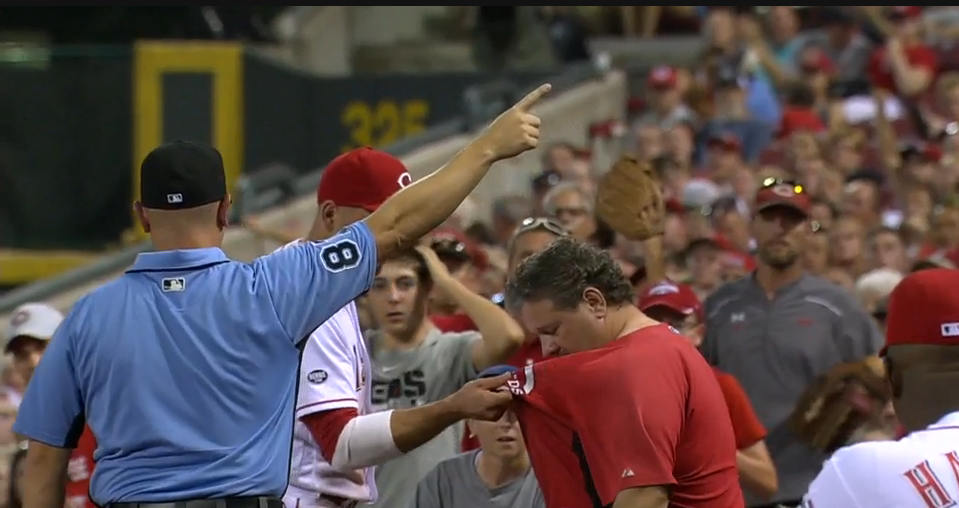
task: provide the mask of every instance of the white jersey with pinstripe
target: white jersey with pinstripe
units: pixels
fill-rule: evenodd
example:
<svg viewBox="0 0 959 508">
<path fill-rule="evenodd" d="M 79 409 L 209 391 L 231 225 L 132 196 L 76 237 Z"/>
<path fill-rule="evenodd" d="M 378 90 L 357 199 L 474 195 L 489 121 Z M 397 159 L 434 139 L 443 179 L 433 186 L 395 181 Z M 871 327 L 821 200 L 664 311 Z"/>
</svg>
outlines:
<svg viewBox="0 0 959 508">
<path fill-rule="evenodd" d="M 300 421 L 304 416 L 334 409 L 353 408 L 361 415 L 371 413 L 371 376 L 369 355 L 361 330 L 355 304 L 351 302 L 341 309 L 312 333 L 305 343 L 300 367 L 295 409 L 295 423 L 289 485 L 283 501 L 287 507 L 316 508 L 327 506 L 324 495 L 359 501 L 374 501 L 377 497 L 373 467 L 346 472 L 334 469 L 325 459 L 307 427 Z"/>
</svg>

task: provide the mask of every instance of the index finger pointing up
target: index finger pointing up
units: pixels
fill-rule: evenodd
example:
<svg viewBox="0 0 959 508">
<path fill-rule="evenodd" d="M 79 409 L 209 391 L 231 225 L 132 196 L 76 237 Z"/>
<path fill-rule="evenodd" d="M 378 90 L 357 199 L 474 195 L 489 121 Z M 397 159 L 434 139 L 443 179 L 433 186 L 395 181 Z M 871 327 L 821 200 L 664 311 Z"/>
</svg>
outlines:
<svg viewBox="0 0 959 508">
<path fill-rule="evenodd" d="M 535 104 L 551 90 L 551 84 L 546 83 L 546 84 L 541 85 L 515 104 L 515 108 L 521 112 L 525 112 L 532 108 Z"/>
</svg>

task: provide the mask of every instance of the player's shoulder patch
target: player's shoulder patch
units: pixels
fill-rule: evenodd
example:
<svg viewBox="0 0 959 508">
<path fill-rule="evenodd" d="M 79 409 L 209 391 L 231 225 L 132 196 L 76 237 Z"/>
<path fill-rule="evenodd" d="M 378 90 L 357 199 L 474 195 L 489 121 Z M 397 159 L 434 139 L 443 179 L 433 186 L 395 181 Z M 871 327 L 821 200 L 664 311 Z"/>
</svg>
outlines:
<svg viewBox="0 0 959 508">
<path fill-rule="evenodd" d="M 329 376 L 325 370 L 321 369 L 316 369 L 311 371 L 307 375 L 307 380 L 312 384 L 320 384 L 326 381 Z"/>
</svg>

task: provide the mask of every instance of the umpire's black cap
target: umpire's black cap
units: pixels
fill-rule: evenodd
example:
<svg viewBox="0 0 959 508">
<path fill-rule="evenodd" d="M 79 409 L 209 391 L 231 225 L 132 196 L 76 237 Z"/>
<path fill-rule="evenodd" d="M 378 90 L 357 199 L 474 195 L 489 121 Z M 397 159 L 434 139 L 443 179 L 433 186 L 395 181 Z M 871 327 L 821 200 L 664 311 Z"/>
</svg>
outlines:
<svg viewBox="0 0 959 508">
<path fill-rule="evenodd" d="M 179 210 L 193 208 L 216 202 L 224 198 L 227 193 L 224 167 L 221 154 L 213 147 L 205 144 L 187 141 L 174 141 L 161 145 L 153 150 L 144 158 L 140 168 L 140 203 L 146 208 L 168 210 Z"/>
</svg>

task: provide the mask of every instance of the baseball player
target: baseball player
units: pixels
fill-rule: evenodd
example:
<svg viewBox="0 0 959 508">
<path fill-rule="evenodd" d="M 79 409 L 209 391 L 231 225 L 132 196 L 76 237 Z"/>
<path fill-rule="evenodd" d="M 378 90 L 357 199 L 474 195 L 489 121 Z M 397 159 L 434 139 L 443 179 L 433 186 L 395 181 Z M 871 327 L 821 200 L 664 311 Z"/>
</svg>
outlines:
<svg viewBox="0 0 959 508">
<path fill-rule="evenodd" d="M 351 433 L 357 427 L 384 418 L 383 414 L 372 416 L 371 393 L 371 360 L 360 327 L 355 304 L 351 302 L 311 334 L 305 345 L 300 371 L 290 482 L 284 501 L 287 506 L 320 507 L 350 505 L 358 501 L 373 502 L 378 497 L 372 467 L 366 467 L 395 457 L 401 450 L 388 448 L 372 458 L 350 457 L 344 451 Z M 318 213 L 307 240 L 317 240 L 331 236 L 340 229 L 372 212 L 392 194 L 411 182 L 410 176 L 402 162 L 387 153 L 367 148 L 361 148 L 336 157 L 325 170 L 317 191 Z M 431 440 L 436 435 L 424 428 L 423 436 Z M 431 422 L 422 419 L 416 425 L 431 426 Z"/>
<path fill-rule="evenodd" d="M 805 508 L 840 508 L 856 507 L 883 508 L 942 508 L 959 506 L 959 392 L 956 388 L 959 384 L 959 269 L 929 269 L 911 274 L 901 281 L 889 297 L 886 344 L 883 352 L 895 410 L 908 435 L 897 441 L 869 441 L 841 448 L 835 452 L 812 483 L 803 501 Z"/>
<path fill-rule="evenodd" d="M 14 430 L 29 439 L 23 496 L 29 508 L 63 508 L 62 484 L 70 453 L 86 418 L 97 440 L 97 463 L 91 482 L 90 497 L 98 506 L 154 508 L 215 502 L 221 508 L 280 507 L 288 484 L 296 383 L 301 344 L 319 326 L 372 285 L 378 259 L 390 257 L 439 225 L 479 183 L 495 162 L 527 151 L 538 144 L 540 120 L 528 111 L 551 87 L 543 85 L 498 117 L 445 166 L 392 196 L 374 213 L 324 241 L 302 242 L 247 263 L 230 260 L 220 248 L 228 222 L 230 203 L 222 157 L 212 146 L 181 141 L 162 144 L 146 157 L 140 167 L 140 199 L 135 206 L 141 225 L 150 235 L 156 251 L 140 254 L 130 271 L 78 300 L 55 334 L 26 391 Z M 339 469 L 366 466 L 418 446 L 440 430 L 466 417 L 498 419 L 509 403 L 509 396 L 492 390 L 507 379 L 478 380 L 444 400 L 407 411 L 396 411 L 343 420 L 331 464 Z"/>
</svg>

